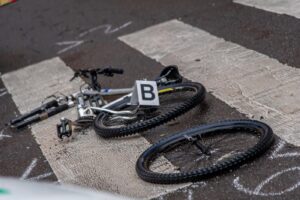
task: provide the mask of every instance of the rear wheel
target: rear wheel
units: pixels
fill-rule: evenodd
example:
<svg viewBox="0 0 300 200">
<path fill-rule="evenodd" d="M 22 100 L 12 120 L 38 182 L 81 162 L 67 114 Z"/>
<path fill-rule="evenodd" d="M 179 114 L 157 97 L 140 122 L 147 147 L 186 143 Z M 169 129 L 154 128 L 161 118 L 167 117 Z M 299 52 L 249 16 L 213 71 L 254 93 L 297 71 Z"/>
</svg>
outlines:
<svg viewBox="0 0 300 200">
<path fill-rule="evenodd" d="M 171 120 L 183 114 L 197 105 L 204 99 L 205 95 L 205 88 L 199 83 L 187 82 L 159 88 L 159 97 L 160 105 L 157 107 L 151 107 L 139 108 L 136 114 L 123 116 L 102 112 L 96 118 L 94 122 L 94 126 L 96 133 L 103 137 L 109 138 L 110 137 L 119 137 L 129 135 L 148 130 L 149 129 L 158 126 Z M 124 103 L 113 109 L 118 111 L 131 110 L 137 109 L 135 107 L 128 105 L 124 102 Z"/>
<path fill-rule="evenodd" d="M 274 139 L 272 129 L 267 125 L 258 121 L 246 120 L 239 120 L 237 121 L 228 121 L 207 125 L 197 127 L 174 135 L 155 144 L 145 151 L 139 158 L 136 164 L 136 170 L 139 176 L 144 180 L 149 182 L 167 184 L 199 181 L 204 178 L 206 178 L 240 166 L 246 162 L 260 155 L 268 149 L 272 144 Z M 166 158 L 171 161 L 173 165 L 178 166 L 176 169 L 169 170 L 162 172 L 154 168 L 162 160 Z"/>
</svg>

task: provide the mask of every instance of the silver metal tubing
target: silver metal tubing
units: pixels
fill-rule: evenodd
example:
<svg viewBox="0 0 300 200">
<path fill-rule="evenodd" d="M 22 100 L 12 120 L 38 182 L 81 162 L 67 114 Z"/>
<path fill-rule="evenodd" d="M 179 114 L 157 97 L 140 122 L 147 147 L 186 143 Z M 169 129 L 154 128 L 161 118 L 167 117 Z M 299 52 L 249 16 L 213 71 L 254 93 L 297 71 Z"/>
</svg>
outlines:
<svg viewBox="0 0 300 200">
<path fill-rule="evenodd" d="M 83 89 L 82 92 L 85 95 L 95 95 L 99 94 L 103 96 L 114 95 L 123 94 L 127 94 L 133 91 L 133 88 L 122 88 L 118 89 L 101 89 L 101 92 L 96 91 L 87 89 Z"/>
<path fill-rule="evenodd" d="M 103 108 L 95 107 L 89 107 L 85 110 L 89 109 L 94 110 L 107 112 L 112 114 L 121 115 L 134 115 L 138 110 L 138 105 L 137 108 L 131 111 L 116 111 L 105 108 L 101 107 Z"/>
</svg>

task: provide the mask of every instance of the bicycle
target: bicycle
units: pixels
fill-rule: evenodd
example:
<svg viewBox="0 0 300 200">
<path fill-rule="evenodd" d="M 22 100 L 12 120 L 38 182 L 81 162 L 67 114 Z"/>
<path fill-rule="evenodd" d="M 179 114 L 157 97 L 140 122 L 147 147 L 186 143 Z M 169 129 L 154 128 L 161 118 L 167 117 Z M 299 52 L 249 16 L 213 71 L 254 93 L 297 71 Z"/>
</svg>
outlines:
<svg viewBox="0 0 300 200">
<path fill-rule="evenodd" d="M 165 138 L 150 147 L 141 154 L 136 163 L 136 170 L 139 177 L 148 182 L 163 184 L 170 184 L 188 182 L 194 182 L 223 173 L 236 168 L 256 158 L 265 152 L 274 142 L 274 137 L 272 129 L 268 125 L 258 121 L 248 120 L 235 120 L 231 121 L 227 121 L 211 124 L 199 126 L 173 135 Z M 154 170 L 155 163 L 159 162 L 162 158 L 166 158 L 174 164 L 183 167 L 166 172 L 161 172 Z"/>
<path fill-rule="evenodd" d="M 131 105 L 130 101 L 132 93 L 130 93 L 110 103 L 106 104 L 102 96 L 106 95 L 121 94 L 131 92 L 134 88 L 116 89 L 103 89 L 97 80 L 98 75 L 112 76 L 115 74 L 120 74 L 124 72 L 119 69 L 109 68 L 101 69 L 79 70 L 75 72 L 72 80 L 77 77 L 90 78 L 90 83 L 84 88 L 80 86 L 80 91 L 68 96 L 61 95 L 60 97 L 52 95 L 55 99 L 28 113 L 15 119 L 11 120 L 10 125 L 13 127 L 20 128 L 35 122 L 39 121 L 77 105 L 78 115 L 78 119 L 73 122 L 63 117 L 57 127 L 58 137 L 61 138 L 64 136 L 71 137 L 73 129 L 80 128 L 78 129 L 89 127 L 93 122 L 96 133 L 103 137 L 117 137 L 129 135 L 149 129 L 162 124 L 175 118 L 191 109 L 200 103 L 205 98 L 205 88 L 199 83 L 194 83 L 190 82 L 182 83 L 182 78 L 176 66 L 168 66 L 161 72 L 159 77 L 155 80 L 159 88 L 159 96 L 162 104 L 158 107 L 145 107 L 138 105 Z M 171 102 L 175 102 L 177 107 L 172 106 Z M 177 95 L 177 102 L 174 100 Z M 110 126 L 106 126 L 108 121 Z M 186 95 L 190 92 L 190 96 Z M 118 126 L 111 126 L 113 124 Z M 102 126 L 104 123 L 105 127 Z"/>
</svg>

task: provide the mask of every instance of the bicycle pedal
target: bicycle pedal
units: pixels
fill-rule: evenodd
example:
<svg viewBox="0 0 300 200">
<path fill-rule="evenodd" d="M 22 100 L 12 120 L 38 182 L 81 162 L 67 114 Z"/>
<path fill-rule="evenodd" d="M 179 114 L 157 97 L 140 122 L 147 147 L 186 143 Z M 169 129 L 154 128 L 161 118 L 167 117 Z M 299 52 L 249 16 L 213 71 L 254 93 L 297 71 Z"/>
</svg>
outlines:
<svg viewBox="0 0 300 200">
<path fill-rule="evenodd" d="M 62 118 L 61 117 L 59 125 L 58 123 L 57 126 L 57 134 L 58 138 L 63 139 L 63 137 L 71 137 L 73 131 L 72 130 L 72 121 L 68 119 L 64 118 Z"/>
</svg>

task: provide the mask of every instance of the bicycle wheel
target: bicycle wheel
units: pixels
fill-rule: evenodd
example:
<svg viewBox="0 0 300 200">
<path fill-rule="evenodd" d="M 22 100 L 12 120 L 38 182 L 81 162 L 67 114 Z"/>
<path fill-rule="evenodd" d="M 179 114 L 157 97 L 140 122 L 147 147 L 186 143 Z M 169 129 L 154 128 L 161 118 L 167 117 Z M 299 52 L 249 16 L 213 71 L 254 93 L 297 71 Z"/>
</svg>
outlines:
<svg viewBox="0 0 300 200">
<path fill-rule="evenodd" d="M 140 108 L 137 113 L 133 116 L 128 116 L 124 117 L 103 112 L 99 114 L 96 118 L 94 122 L 94 128 L 97 134 L 105 138 L 126 136 L 147 130 L 167 122 L 183 114 L 197 105 L 204 99 L 205 95 L 205 88 L 199 83 L 187 82 L 159 88 L 159 95 L 160 107 L 150 107 Z M 137 107 L 130 106 L 124 102 L 113 109 L 118 111 L 125 110 L 133 110 Z"/>
<path fill-rule="evenodd" d="M 201 181 L 201 179 L 210 177 L 235 168 L 242 165 L 246 162 L 251 160 L 265 152 L 272 144 L 274 140 L 273 131 L 269 126 L 261 122 L 249 120 L 238 120 L 236 121 L 228 121 L 201 126 L 176 134 L 170 137 L 166 138 L 155 144 L 142 153 L 136 163 L 136 170 L 140 178 L 148 182 L 166 184 Z M 165 157 L 174 165 L 178 167 L 176 170 L 169 170 L 163 172 L 155 169 L 155 165 L 163 159 L 166 160 Z"/>
</svg>

